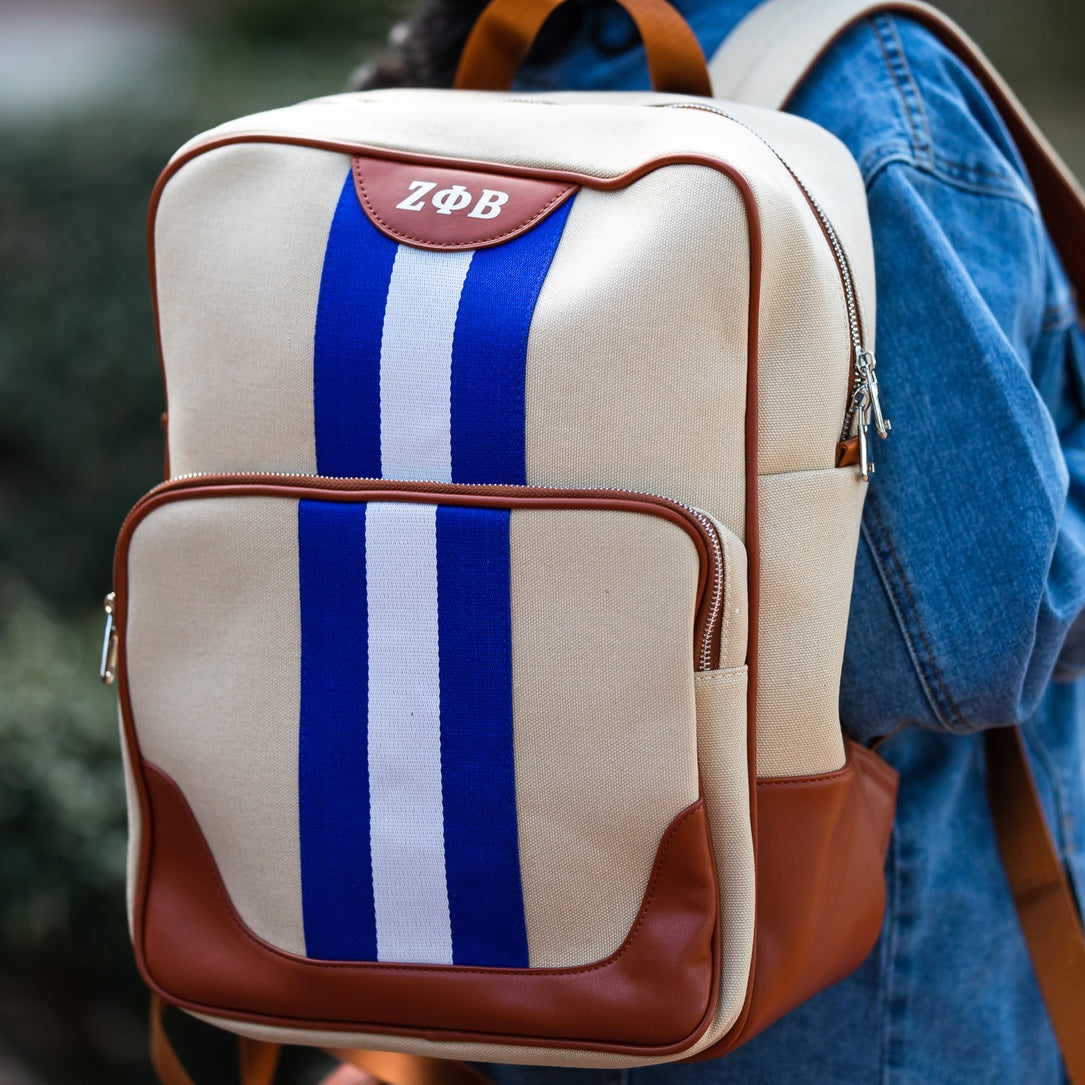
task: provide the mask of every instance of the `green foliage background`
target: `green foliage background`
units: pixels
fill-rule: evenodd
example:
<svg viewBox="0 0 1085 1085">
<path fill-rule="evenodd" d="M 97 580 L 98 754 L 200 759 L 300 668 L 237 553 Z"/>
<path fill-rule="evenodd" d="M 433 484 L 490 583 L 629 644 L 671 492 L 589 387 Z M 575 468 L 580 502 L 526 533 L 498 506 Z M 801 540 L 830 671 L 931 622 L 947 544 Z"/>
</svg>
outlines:
<svg viewBox="0 0 1085 1085">
<path fill-rule="evenodd" d="M 410 0 L 200 0 L 176 7 L 187 23 L 187 43 L 165 87 L 150 79 L 145 93 L 45 123 L 0 122 L 0 565 L 0 1082 L 18 1064 L 27 1082 L 145 1082 L 152 1079 L 145 1058 L 145 994 L 131 964 L 124 913 L 125 822 L 113 696 L 96 683 L 101 596 L 108 590 L 114 535 L 129 505 L 160 477 L 162 403 L 145 262 L 145 208 L 155 178 L 171 152 L 191 135 L 229 117 L 340 89 L 349 71 L 378 45 Z M 1085 8 L 1064 0 L 1041 0 L 1031 5 L 955 0 L 949 7 L 996 57 L 1080 174 L 1085 171 L 1080 45 L 1085 31 Z M 229 1057 L 222 1041 L 175 1021 L 205 1083 L 234 1080 L 219 1069 Z M 296 1067 L 302 1078 L 317 1071 L 302 1059 Z"/>
<path fill-rule="evenodd" d="M 152 1081 L 146 1058 L 146 994 L 132 963 L 124 910 L 125 816 L 114 694 L 96 682 L 103 596 L 110 586 L 114 537 L 131 503 L 161 477 L 163 445 L 159 418 L 163 405 L 146 268 L 146 207 L 155 179 L 172 152 L 195 133 L 235 116 L 342 89 L 351 70 L 380 45 L 409 0 L 359 3 L 342 0 L 209 0 L 176 8 L 185 35 L 159 86 L 152 78 L 140 94 L 49 119 L 0 119 L 0 539 L 0 1081 L 125 1085 Z M 233 1082 L 231 1044 L 178 1020 L 172 1021 L 200 1083 Z M 298 1081 L 318 1072 L 318 1063 L 294 1055 Z"/>
</svg>

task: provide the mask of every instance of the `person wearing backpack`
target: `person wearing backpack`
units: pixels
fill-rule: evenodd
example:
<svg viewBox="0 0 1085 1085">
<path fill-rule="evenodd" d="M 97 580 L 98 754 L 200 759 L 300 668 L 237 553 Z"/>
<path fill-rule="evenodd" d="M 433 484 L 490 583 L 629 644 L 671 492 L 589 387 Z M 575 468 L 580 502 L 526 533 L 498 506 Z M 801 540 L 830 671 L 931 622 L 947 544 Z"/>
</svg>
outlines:
<svg viewBox="0 0 1085 1085">
<path fill-rule="evenodd" d="M 816 996 L 724 1060 L 600 1073 L 598 1080 L 807 1083 L 1060 1082 L 1065 1073 L 1007 884 L 987 801 L 984 731 L 1020 724 L 1052 832 L 1080 901 L 1085 890 L 1085 688 L 1078 680 L 1085 668 L 1085 344 L 1073 294 L 1043 221 L 1022 159 L 990 99 L 964 65 L 928 29 L 904 15 L 881 13 L 861 20 L 839 39 L 801 84 L 788 109 L 834 132 L 856 157 L 866 185 L 876 257 L 878 370 L 893 439 L 879 447 L 863 516 L 841 687 L 841 717 L 850 736 L 872 745 L 901 773 L 898 811 L 887 863 L 888 899 L 881 941 L 856 973 Z M 644 57 L 631 21 L 615 5 L 579 1 L 559 11 L 518 78 L 522 91 L 645 89 Z M 483 4 L 475 0 L 429 0 L 417 13 L 393 56 L 359 74 L 359 85 L 449 85 L 466 34 Z M 752 0 L 675 0 L 709 56 L 755 4 Z M 589 1072 L 491 1065 L 485 1071 L 503 1085 L 591 1079 Z"/>
</svg>

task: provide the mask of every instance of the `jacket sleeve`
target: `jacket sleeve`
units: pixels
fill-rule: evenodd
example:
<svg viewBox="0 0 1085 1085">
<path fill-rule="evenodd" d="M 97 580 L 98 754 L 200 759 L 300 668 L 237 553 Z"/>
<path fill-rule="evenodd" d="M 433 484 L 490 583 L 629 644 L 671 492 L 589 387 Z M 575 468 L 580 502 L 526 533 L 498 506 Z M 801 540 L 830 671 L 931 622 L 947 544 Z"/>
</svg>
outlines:
<svg viewBox="0 0 1085 1085">
<path fill-rule="evenodd" d="M 878 368 L 894 433 L 875 449 L 877 466 L 864 512 L 842 679 L 841 712 L 847 731 L 864 740 L 908 724 L 960 733 L 1020 721 L 1032 715 L 1049 681 L 1074 679 L 1085 670 L 1085 521 L 1085 350 L 1070 295 L 1029 192 L 996 191 L 902 161 L 882 168 L 867 187 L 878 269 Z"/>
</svg>

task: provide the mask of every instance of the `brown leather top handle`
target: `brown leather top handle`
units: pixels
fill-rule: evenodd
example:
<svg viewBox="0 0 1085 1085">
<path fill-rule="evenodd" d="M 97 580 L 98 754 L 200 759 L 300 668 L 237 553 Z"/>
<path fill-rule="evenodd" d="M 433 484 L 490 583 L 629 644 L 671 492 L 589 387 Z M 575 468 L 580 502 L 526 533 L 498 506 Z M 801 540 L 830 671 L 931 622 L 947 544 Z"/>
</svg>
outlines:
<svg viewBox="0 0 1085 1085">
<path fill-rule="evenodd" d="M 549 15 L 567 0 L 492 0 L 479 17 L 463 50 L 454 85 L 458 89 L 491 90 L 509 90 L 520 65 Z M 665 0 L 616 0 L 632 17 L 644 42 L 652 88 L 659 92 L 711 97 L 711 84 L 704 55 L 698 40 L 681 15 Z"/>
</svg>

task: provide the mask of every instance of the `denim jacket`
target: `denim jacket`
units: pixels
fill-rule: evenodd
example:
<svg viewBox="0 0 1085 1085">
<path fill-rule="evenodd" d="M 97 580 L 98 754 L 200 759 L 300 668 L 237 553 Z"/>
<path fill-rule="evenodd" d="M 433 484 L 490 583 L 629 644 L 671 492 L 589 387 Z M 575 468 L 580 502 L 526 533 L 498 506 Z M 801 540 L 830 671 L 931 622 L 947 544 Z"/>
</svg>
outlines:
<svg viewBox="0 0 1085 1085">
<path fill-rule="evenodd" d="M 880 15 L 856 25 L 822 60 L 792 103 L 793 110 L 834 132 L 850 148 L 865 178 L 876 252 L 878 373 L 894 432 L 878 448 L 862 526 L 844 665 L 840 710 L 846 729 L 862 741 L 892 734 L 880 750 L 901 772 L 899 810 L 887 862 L 888 906 L 881 941 L 858 972 L 811 1000 L 737 1052 L 719 1061 L 608 1074 L 671 1083 L 841 1083 L 865 1085 L 1063 1081 L 1062 1067 L 1021 936 L 993 837 L 985 790 L 983 728 L 1022 723 L 1051 826 L 1082 896 L 1085 878 L 1085 686 L 1076 680 L 1085 667 L 1085 508 L 1085 346 L 1071 291 L 1044 230 L 1025 170 L 998 116 L 972 77 L 929 33 L 903 19 Z M 645 62 L 629 21 L 615 6 L 589 6 L 583 31 L 559 60 L 522 72 L 523 87 L 645 89 Z M 709 56 L 753 0 L 676 0 Z M 603 1073 L 494 1067 L 502 1084 L 609 1077 Z"/>
</svg>

